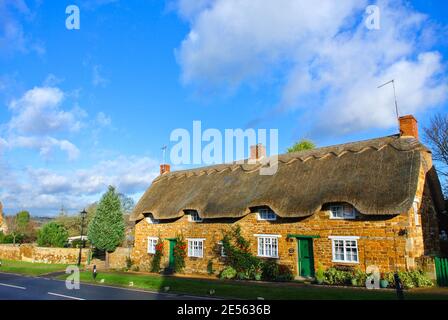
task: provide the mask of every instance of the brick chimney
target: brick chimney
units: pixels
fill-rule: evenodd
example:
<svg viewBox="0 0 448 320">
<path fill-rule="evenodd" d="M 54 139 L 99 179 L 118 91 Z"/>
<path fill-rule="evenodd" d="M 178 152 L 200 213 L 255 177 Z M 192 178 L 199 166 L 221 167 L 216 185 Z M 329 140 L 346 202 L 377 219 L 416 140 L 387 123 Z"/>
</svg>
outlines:
<svg viewBox="0 0 448 320">
<path fill-rule="evenodd" d="M 170 171 L 170 165 L 168 164 L 161 164 L 160 167 L 160 175 L 162 175 L 166 173 L 169 173 Z"/>
<path fill-rule="evenodd" d="M 261 160 L 262 158 L 266 157 L 266 148 L 263 144 L 259 143 L 261 144 L 254 145 L 250 147 L 250 160 L 255 161 Z"/>
<path fill-rule="evenodd" d="M 400 135 L 401 136 L 410 136 L 414 137 L 418 140 L 418 128 L 417 121 L 413 115 L 404 115 L 406 116 L 399 117 Z"/>
</svg>

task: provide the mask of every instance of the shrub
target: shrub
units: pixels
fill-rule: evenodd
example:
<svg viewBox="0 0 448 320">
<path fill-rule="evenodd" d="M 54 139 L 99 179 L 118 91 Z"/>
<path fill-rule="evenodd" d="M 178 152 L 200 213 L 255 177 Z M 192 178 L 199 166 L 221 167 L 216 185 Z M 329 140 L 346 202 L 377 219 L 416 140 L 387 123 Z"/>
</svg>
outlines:
<svg viewBox="0 0 448 320">
<path fill-rule="evenodd" d="M 155 247 L 155 253 L 151 261 L 150 270 L 152 272 L 159 273 L 161 268 L 160 266 L 162 255 L 163 257 L 163 246 L 164 248 L 163 240 L 159 237 Z"/>
<path fill-rule="evenodd" d="M 227 266 L 221 271 L 220 278 L 223 279 L 231 279 L 235 278 L 237 273 L 235 269 L 233 267 L 229 266 Z"/>
<path fill-rule="evenodd" d="M 49 222 L 43 226 L 41 230 L 39 230 L 38 235 L 37 242 L 39 246 L 50 247 L 63 247 L 66 243 L 68 237 L 68 233 L 66 229 L 61 225 L 55 222 Z"/>
<path fill-rule="evenodd" d="M 278 281 L 290 281 L 294 279 L 293 273 L 289 266 L 285 265 L 278 265 L 278 274 L 275 280 Z"/>
<path fill-rule="evenodd" d="M 130 269 L 132 267 L 133 263 L 132 258 L 131 260 L 130 256 L 126 256 L 126 269 Z"/>
<path fill-rule="evenodd" d="M 263 263 L 262 272 L 262 276 L 264 280 L 276 280 L 279 274 L 279 267 L 275 259 L 268 259 Z"/>
<path fill-rule="evenodd" d="M 344 285 L 349 284 L 352 274 L 351 272 L 338 270 L 336 268 L 332 267 L 325 271 L 325 283 L 332 285 Z"/>
<path fill-rule="evenodd" d="M 187 246 L 185 241 L 182 236 L 177 236 L 176 239 L 176 243 L 174 247 L 173 253 L 174 257 L 174 272 L 179 273 L 183 270 L 185 266 L 186 246 Z"/>
<path fill-rule="evenodd" d="M 319 264 L 318 268 L 315 275 L 317 281 L 321 283 L 323 283 L 325 279 L 325 272 L 323 267 L 322 264 Z"/>
<path fill-rule="evenodd" d="M 403 287 L 407 289 L 411 288 L 420 287 L 430 287 L 434 285 L 434 284 L 427 276 L 423 271 L 419 270 L 415 270 L 411 271 L 398 271 L 398 275 L 401 280 Z M 389 282 L 390 287 L 396 287 L 394 276 L 394 272 L 384 273 L 383 278 Z"/>
<path fill-rule="evenodd" d="M 213 264 L 212 260 L 209 260 L 207 266 L 207 273 L 210 275 L 214 274 L 215 270 L 213 268 Z"/>
<path fill-rule="evenodd" d="M 353 273 L 351 277 L 352 280 L 353 278 L 356 282 L 356 285 L 359 286 L 365 286 L 365 283 L 367 279 L 367 275 L 366 273 L 361 271 L 361 270 L 357 268 Z"/>
<path fill-rule="evenodd" d="M 222 240 L 223 247 L 226 254 L 225 264 L 236 270 L 238 279 L 250 279 L 261 280 L 263 261 L 250 253 L 250 242 L 241 235 L 241 230 L 239 225 L 237 225 L 229 232 L 225 234 Z"/>
</svg>

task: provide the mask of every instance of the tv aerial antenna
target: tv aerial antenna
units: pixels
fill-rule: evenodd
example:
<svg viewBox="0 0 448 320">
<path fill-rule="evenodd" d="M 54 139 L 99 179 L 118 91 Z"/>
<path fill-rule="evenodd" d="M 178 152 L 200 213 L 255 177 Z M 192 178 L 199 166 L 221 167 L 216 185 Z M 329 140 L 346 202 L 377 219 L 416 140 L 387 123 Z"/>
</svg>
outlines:
<svg viewBox="0 0 448 320">
<path fill-rule="evenodd" d="M 161 149 L 162 149 L 162 152 L 163 164 L 167 163 L 166 162 L 166 154 L 167 146 L 165 145 L 163 145 Z"/>
<path fill-rule="evenodd" d="M 398 121 L 399 116 L 399 112 L 398 107 L 396 93 L 394 81 L 394 79 L 393 79 L 389 81 L 377 87 L 377 88 L 381 88 L 386 85 L 391 83 L 393 88 L 394 96 L 395 110 L 397 119 Z"/>
</svg>

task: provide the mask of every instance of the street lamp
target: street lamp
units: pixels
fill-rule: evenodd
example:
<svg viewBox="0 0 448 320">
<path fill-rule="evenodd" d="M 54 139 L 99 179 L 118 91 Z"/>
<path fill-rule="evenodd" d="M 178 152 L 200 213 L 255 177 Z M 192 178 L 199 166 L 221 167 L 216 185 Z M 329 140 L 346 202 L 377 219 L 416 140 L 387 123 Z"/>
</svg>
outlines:
<svg viewBox="0 0 448 320">
<path fill-rule="evenodd" d="M 79 254 L 78 259 L 78 267 L 79 267 L 81 263 L 82 249 L 83 248 L 85 247 L 85 241 L 83 237 L 84 225 L 84 220 L 87 215 L 87 213 L 85 209 L 80 213 L 81 215 L 81 236 L 82 246 L 80 246 Z"/>
</svg>

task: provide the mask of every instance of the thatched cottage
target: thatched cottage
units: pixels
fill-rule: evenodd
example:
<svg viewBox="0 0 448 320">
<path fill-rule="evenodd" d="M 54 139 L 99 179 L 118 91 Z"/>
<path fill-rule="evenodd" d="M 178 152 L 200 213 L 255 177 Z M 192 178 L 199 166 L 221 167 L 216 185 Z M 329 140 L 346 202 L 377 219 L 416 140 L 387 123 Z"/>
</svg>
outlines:
<svg viewBox="0 0 448 320">
<path fill-rule="evenodd" d="M 182 234 L 188 243 L 185 273 L 206 273 L 208 264 L 212 262 L 215 269 L 219 270 L 225 260 L 225 253 L 219 249 L 223 231 L 236 224 L 241 225 L 242 235 L 251 241 L 252 252 L 260 257 L 278 259 L 279 263 L 288 265 L 297 276 L 312 277 L 317 266 L 354 266 L 364 270 L 370 265 L 378 266 L 381 272 L 417 268 L 424 257 L 439 254 L 440 215 L 446 214 L 440 184 L 432 162 L 431 151 L 418 140 L 417 122 L 413 116 L 400 117 L 400 134 L 294 153 L 278 155 L 278 171 L 273 175 L 260 175 L 258 170 L 262 164 L 225 164 L 169 173 L 169 165 L 161 165 L 161 175 L 156 178 L 137 204 L 131 218 L 135 222 L 135 245 L 131 259 L 146 269 L 155 251 L 154 245 L 159 237 L 165 241 L 163 263 L 167 267 L 173 263 L 173 248 L 176 235 Z M 251 153 L 264 156 L 263 146 L 254 146 Z"/>
</svg>

